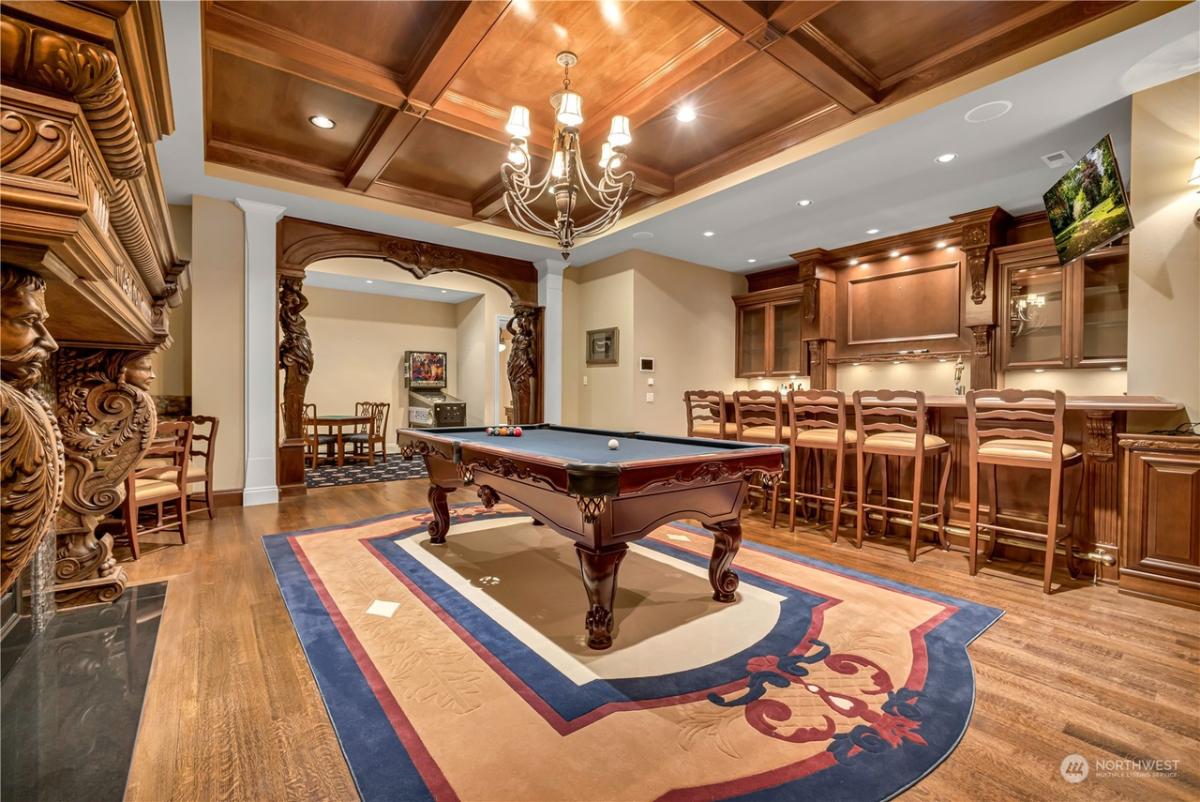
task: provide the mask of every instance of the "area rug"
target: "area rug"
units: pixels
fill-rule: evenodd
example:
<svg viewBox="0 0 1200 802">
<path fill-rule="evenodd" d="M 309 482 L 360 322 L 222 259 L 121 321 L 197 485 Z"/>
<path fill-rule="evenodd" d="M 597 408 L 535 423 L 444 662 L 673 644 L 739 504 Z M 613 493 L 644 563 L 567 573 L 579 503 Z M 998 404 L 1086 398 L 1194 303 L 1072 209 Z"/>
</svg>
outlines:
<svg viewBox="0 0 1200 802">
<path fill-rule="evenodd" d="M 712 541 L 702 529 L 674 523 L 632 546 L 620 569 L 613 648 L 599 653 L 585 647 L 585 599 L 572 542 L 509 508 L 455 507 L 447 544 L 436 547 L 427 540 L 428 510 L 265 538 L 267 554 L 361 795 L 366 800 L 720 800 L 882 800 L 896 795 L 928 774 L 954 749 L 967 728 L 974 701 L 974 678 L 966 647 L 1002 615 L 1002 611 L 747 542 L 733 564 L 742 579 L 736 604 L 714 604 L 706 573 Z"/>
<path fill-rule="evenodd" d="M 386 460 L 377 460 L 373 466 L 365 462 L 349 463 L 343 466 L 329 465 L 306 470 L 305 478 L 307 488 L 314 488 L 423 478 L 427 475 L 423 460 L 419 459 L 406 460 L 395 454 L 390 454 Z"/>
</svg>

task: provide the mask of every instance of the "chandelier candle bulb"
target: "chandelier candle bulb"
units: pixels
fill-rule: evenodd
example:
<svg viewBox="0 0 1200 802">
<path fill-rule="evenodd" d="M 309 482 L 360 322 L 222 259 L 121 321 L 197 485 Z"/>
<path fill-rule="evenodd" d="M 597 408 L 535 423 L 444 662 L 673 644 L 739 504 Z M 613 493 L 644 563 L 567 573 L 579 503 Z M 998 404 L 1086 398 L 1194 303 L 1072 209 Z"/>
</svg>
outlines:
<svg viewBox="0 0 1200 802">
<path fill-rule="evenodd" d="M 618 147 L 625 146 L 632 142 L 629 117 L 619 115 L 612 118 L 608 142 L 610 145 Z"/>
<path fill-rule="evenodd" d="M 582 97 L 574 92 L 564 91 L 561 97 L 556 120 L 566 126 L 571 127 L 577 127 L 583 122 L 582 105 Z"/>
<path fill-rule="evenodd" d="M 529 109 L 523 106 L 516 105 L 511 108 L 509 119 L 505 129 L 511 136 L 522 139 L 527 139 L 531 133 Z"/>
</svg>

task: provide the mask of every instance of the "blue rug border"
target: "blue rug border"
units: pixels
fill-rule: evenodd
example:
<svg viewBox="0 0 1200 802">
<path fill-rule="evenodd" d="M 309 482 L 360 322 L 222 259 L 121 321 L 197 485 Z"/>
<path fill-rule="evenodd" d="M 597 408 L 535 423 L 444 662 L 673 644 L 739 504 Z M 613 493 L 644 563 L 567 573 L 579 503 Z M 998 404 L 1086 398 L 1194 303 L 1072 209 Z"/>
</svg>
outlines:
<svg viewBox="0 0 1200 802">
<path fill-rule="evenodd" d="M 362 799 L 433 799 L 429 791 L 379 703 L 290 546 L 289 538 L 364 526 L 428 511 L 420 507 L 346 523 L 265 535 L 262 541 L 283 599 L 358 790 Z M 890 785 L 902 774 L 900 787 L 866 789 L 854 769 L 858 760 L 836 764 L 811 775 L 730 799 L 763 802 L 790 802 L 799 794 L 819 794 L 823 799 L 853 802 L 869 797 L 885 801 L 905 792 L 934 770 L 954 752 L 967 732 L 975 707 L 975 672 L 966 648 L 1005 614 L 1003 610 L 919 587 L 746 539 L 742 545 L 781 558 L 952 606 L 956 612 L 924 637 L 931 660 L 925 686 L 958 681 L 960 689 L 968 691 L 967 711 L 956 733 L 948 733 L 946 750 L 923 768 L 889 765 L 904 762 L 918 745 L 907 744 L 875 758 L 889 764 L 872 773 L 873 786 Z M 321 637 L 333 636 L 331 659 L 352 674 L 338 673 L 336 682 L 322 683 L 324 673 L 313 658 Z M 319 608 L 317 622 L 300 622 L 297 617 L 305 608 L 293 608 L 291 597 L 302 595 Z M 348 711 L 360 712 L 365 721 L 339 723 L 333 712 L 336 705 L 366 704 Z M 954 660 L 932 658 L 935 650 L 957 650 L 963 657 L 957 677 L 940 677 L 952 669 Z M 289 592 L 281 580 L 280 565 L 290 574 L 297 570 L 303 580 L 300 593 Z M 421 525 L 379 535 L 369 540 L 403 537 L 425 528 Z M 704 529 L 677 521 L 678 528 L 708 537 Z M 950 642 L 952 631 L 962 628 L 974 631 Z M 315 632 L 306 637 L 300 626 L 315 623 Z M 370 770 L 380 766 L 401 767 L 402 772 Z M 518 513 L 495 513 L 496 518 L 523 517 Z M 471 502 L 453 505 L 455 509 L 479 506 Z"/>
</svg>

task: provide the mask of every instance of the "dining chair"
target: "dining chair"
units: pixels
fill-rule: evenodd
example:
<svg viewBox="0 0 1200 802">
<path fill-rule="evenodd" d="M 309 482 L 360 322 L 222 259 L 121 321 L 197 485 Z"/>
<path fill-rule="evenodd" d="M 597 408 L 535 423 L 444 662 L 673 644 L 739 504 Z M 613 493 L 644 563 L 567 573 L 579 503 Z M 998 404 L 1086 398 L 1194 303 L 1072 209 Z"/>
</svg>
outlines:
<svg viewBox="0 0 1200 802">
<path fill-rule="evenodd" d="M 344 441 L 353 444 L 355 457 L 360 459 L 364 456 L 362 450 L 365 445 L 368 464 L 374 464 L 375 445 L 380 444 L 381 458 L 386 462 L 386 429 L 390 411 L 390 402 L 357 402 L 355 414 L 372 418 L 368 424 L 356 427 L 356 431 L 344 437 Z"/>
<path fill-rule="evenodd" d="M 126 479 L 123 505 L 124 535 L 129 541 L 133 559 L 140 559 L 139 536 L 167 529 L 177 528 L 183 545 L 187 542 L 187 510 L 188 466 L 191 450 L 192 422 L 179 420 L 159 423 L 150 447 Z M 154 507 L 153 523 L 144 527 L 142 523 L 142 509 Z M 170 518 L 164 517 L 164 506 L 174 502 L 176 516 Z"/>
<path fill-rule="evenodd" d="M 213 489 L 213 469 L 215 457 L 215 445 L 219 424 L 219 418 L 213 416 L 195 415 L 182 416 L 180 420 L 193 425 L 187 472 L 188 494 L 187 500 L 188 514 L 206 511 L 211 520 L 214 516 Z M 198 492 L 192 490 L 197 485 L 202 486 Z"/>
</svg>

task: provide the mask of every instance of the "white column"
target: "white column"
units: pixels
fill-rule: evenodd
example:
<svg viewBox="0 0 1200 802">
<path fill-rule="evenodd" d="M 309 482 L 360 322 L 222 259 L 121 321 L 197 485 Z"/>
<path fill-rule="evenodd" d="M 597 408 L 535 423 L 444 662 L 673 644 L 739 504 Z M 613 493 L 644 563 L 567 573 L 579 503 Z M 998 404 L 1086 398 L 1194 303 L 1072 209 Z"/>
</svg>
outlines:
<svg viewBox="0 0 1200 802">
<path fill-rule="evenodd" d="M 245 369 L 245 464 L 243 506 L 278 503 L 279 498 L 276 468 L 277 458 L 276 415 L 276 316 L 276 225 L 286 208 L 238 198 L 235 202 L 245 216 L 245 333 L 244 341 Z"/>
<path fill-rule="evenodd" d="M 558 259 L 549 258 L 535 263 L 539 273 L 538 294 L 539 305 L 543 306 L 544 360 L 542 373 L 544 388 L 544 420 L 549 423 L 561 423 L 563 387 L 563 272 L 569 263 Z"/>
</svg>

